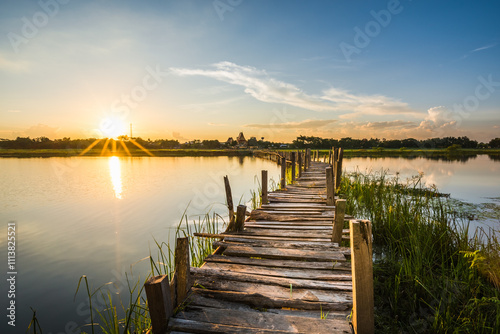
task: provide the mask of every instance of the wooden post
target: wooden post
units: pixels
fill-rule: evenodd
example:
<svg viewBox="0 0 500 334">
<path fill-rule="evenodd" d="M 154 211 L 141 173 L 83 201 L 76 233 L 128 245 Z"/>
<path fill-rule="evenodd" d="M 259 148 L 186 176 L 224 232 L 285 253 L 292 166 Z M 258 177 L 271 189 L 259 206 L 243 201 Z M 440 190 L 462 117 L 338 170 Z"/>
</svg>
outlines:
<svg viewBox="0 0 500 334">
<path fill-rule="evenodd" d="M 335 196 L 334 185 L 335 187 L 333 176 L 333 168 L 331 167 L 327 167 L 326 170 L 326 182 L 327 194 L 326 205 L 329 206 L 333 206 L 334 204 L 334 194 Z"/>
<path fill-rule="evenodd" d="M 268 204 L 268 171 L 266 170 L 262 170 L 262 186 L 261 184 L 262 190 L 262 204 Z"/>
<path fill-rule="evenodd" d="M 311 150 L 312 149 L 308 148 L 306 150 L 306 170 L 310 168 L 308 167 L 311 167 Z"/>
<path fill-rule="evenodd" d="M 291 152 L 291 182 L 294 182 L 296 177 L 295 172 L 296 174 L 296 154 L 295 152 Z"/>
<path fill-rule="evenodd" d="M 298 177 L 300 178 L 302 175 L 302 152 L 300 151 L 296 152 L 298 153 Z"/>
<path fill-rule="evenodd" d="M 319 156 L 319 150 L 316 150 L 316 155 L 315 153 L 316 157 L 316 161 L 319 162 L 320 161 Z"/>
<path fill-rule="evenodd" d="M 224 182 L 226 195 L 226 199 L 229 213 L 228 212 L 229 217 L 229 221 L 228 226 L 226 230 L 226 232 L 231 232 L 234 228 L 235 219 L 233 202 L 232 197 L 232 193 L 229 181 L 227 174 L 225 177 L 224 175 Z"/>
<path fill-rule="evenodd" d="M 243 231 L 245 219 L 246 211 L 246 206 L 244 205 L 238 205 L 237 209 L 236 222 L 235 227 L 235 231 Z"/>
<path fill-rule="evenodd" d="M 286 158 L 283 156 L 281 160 L 281 185 L 281 189 L 285 189 L 286 187 Z"/>
<path fill-rule="evenodd" d="M 335 189 L 338 189 L 340 186 L 341 179 L 342 173 L 343 153 L 343 149 L 339 147 L 338 154 L 337 162 L 336 166 L 335 185 Z"/>
<path fill-rule="evenodd" d="M 340 245 L 342 240 L 342 232 L 344 224 L 345 213 L 346 205 L 346 200 L 344 199 L 338 199 L 335 203 L 335 213 L 333 225 L 332 238 L 332 242 L 334 243 L 338 243 L 340 247 Z"/>
<path fill-rule="evenodd" d="M 144 285 L 145 288 L 151 320 L 153 334 L 161 334 L 166 332 L 168 320 L 173 314 L 173 311 L 171 297 L 168 276 L 169 275 L 153 276 Z"/>
<path fill-rule="evenodd" d="M 374 333 L 374 303 L 373 280 L 372 246 L 371 221 L 362 221 L 350 220 L 350 237 L 353 295 L 353 306 L 352 325 L 356 334 L 369 334 Z"/>
<path fill-rule="evenodd" d="M 176 286 L 176 306 L 182 303 L 186 297 L 187 293 L 190 288 L 189 281 L 190 283 L 190 263 L 189 244 L 189 240 L 187 236 L 183 238 L 177 238 L 176 242 L 175 255 L 175 264 Z"/>
</svg>

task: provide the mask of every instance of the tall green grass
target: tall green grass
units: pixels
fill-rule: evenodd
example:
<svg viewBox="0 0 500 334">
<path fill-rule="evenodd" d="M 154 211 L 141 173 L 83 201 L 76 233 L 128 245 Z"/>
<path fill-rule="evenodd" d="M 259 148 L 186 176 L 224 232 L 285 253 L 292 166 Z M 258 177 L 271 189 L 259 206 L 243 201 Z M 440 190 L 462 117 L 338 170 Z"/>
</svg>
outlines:
<svg viewBox="0 0 500 334">
<path fill-rule="evenodd" d="M 499 291 L 500 249 L 495 231 L 486 232 L 481 229 L 470 231 L 470 221 L 455 210 L 450 200 L 441 196 L 436 188 L 425 188 L 419 175 L 402 183 L 398 176 L 390 177 L 384 172 L 368 174 L 353 173 L 343 178 L 340 189 L 340 197 L 348 199 L 346 213 L 372 221 L 374 254 L 375 321 L 377 331 L 381 333 L 500 333 L 500 295 Z"/>
<path fill-rule="evenodd" d="M 151 326 L 151 320 L 149 314 L 144 288 L 144 284 L 150 277 L 158 275 L 168 275 L 171 281 L 174 271 L 174 259 L 175 245 L 172 246 L 169 242 L 159 242 L 154 239 L 154 246 L 149 256 L 140 261 L 149 260 L 151 270 L 144 279 L 139 278 L 131 280 L 127 273 L 128 292 L 124 295 L 128 296 L 127 300 L 118 299 L 105 287 L 113 283 L 107 283 L 95 289 L 90 286 L 86 276 L 82 276 L 79 280 L 75 295 L 79 292 L 81 286 L 84 282 L 86 296 L 88 301 L 91 323 L 87 324 L 80 329 L 84 333 L 104 333 L 108 334 L 129 333 L 146 333 Z M 191 266 L 200 267 L 206 256 L 213 253 L 212 239 L 192 237 L 194 233 L 219 233 L 226 223 L 223 221 L 222 217 L 214 213 L 209 213 L 190 222 L 185 212 L 175 231 L 175 239 L 189 236 Z M 101 308 L 95 308 L 95 304 L 105 305 Z M 98 299 L 99 303 L 94 302 Z"/>
</svg>

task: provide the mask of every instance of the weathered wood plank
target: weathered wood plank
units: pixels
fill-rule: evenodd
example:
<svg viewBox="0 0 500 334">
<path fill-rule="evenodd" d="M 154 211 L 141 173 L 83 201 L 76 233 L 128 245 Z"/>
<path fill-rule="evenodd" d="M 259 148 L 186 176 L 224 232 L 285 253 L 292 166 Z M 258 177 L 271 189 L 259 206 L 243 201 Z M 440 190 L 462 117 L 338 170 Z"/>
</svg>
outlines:
<svg viewBox="0 0 500 334">
<path fill-rule="evenodd" d="M 281 249 L 261 247 L 255 247 L 243 245 L 228 245 L 223 254 L 230 256 L 257 257 L 276 259 L 286 259 L 293 260 L 325 262 L 340 261 L 346 261 L 345 255 L 340 252 L 328 251 L 319 251 L 295 249 Z"/>
<path fill-rule="evenodd" d="M 311 319 L 295 316 L 282 315 L 265 312 L 239 311 L 238 313 L 228 312 L 222 309 L 203 307 L 188 307 L 185 311 L 179 313 L 175 318 L 207 323 L 214 323 L 226 326 L 235 326 L 241 328 L 245 328 L 261 330 L 272 330 L 278 333 L 324 333 L 329 332 L 350 333 L 350 327 L 346 320 L 328 319 L 324 319 L 324 321 L 311 321 Z"/>
<path fill-rule="evenodd" d="M 264 329 L 249 328 L 247 327 L 216 324 L 208 322 L 203 322 L 194 320 L 190 320 L 179 318 L 171 318 L 169 322 L 169 333 L 183 331 L 179 333 L 236 333 L 240 334 L 261 333 L 287 333 L 287 331 L 276 331 L 272 329 L 268 330 Z"/>
<path fill-rule="evenodd" d="M 289 288 L 291 284 L 295 288 L 306 289 L 310 290 L 315 289 L 338 291 L 352 291 L 352 281 L 344 280 L 333 281 L 315 280 L 300 278 L 281 277 L 260 275 L 231 271 L 222 271 L 205 267 L 203 268 L 192 268 L 193 271 L 195 282 L 204 286 L 206 285 L 208 281 L 224 280 L 230 282 L 230 281 L 245 282 L 256 284 L 274 285 Z"/>
<path fill-rule="evenodd" d="M 317 270 L 306 268 L 301 269 L 291 268 L 269 267 L 264 267 L 258 266 L 227 263 L 217 263 L 211 262 L 206 264 L 202 267 L 206 269 L 235 272 L 253 274 L 257 275 L 278 277 L 293 278 L 311 279 L 323 281 L 325 280 L 334 281 L 351 281 L 352 277 L 350 273 L 331 269 L 330 271 L 322 270 Z"/>
<path fill-rule="evenodd" d="M 332 243 L 331 241 L 315 242 L 293 241 L 294 242 L 278 240 L 271 239 L 267 240 L 251 239 L 240 238 L 240 236 L 226 238 L 224 241 L 216 242 L 215 241 L 214 245 L 221 246 L 233 245 L 238 244 L 250 245 L 254 247 L 282 248 L 287 248 L 308 250 L 325 251 L 335 251 L 340 252 L 346 255 L 351 253 L 350 248 L 346 247 L 339 247 L 338 244 Z"/>
<path fill-rule="evenodd" d="M 344 311 L 352 308 L 352 300 L 351 293 L 340 291 L 333 293 L 331 291 L 295 289 L 292 288 L 292 294 L 289 288 L 282 287 L 231 281 L 230 285 L 222 281 L 218 282 L 207 282 L 208 284 L 202 288 L 191 288 L 202 294 L 212 298 L 218 298 L 223 300 L 236 301 L 249 304 L 255 307 L 268 308 L 282 308 L 284 307 L 308 310 L 319 310 L 328 311 L 332 310 L 339 311 Z"/>
<path fill-rule="evenodd" d="M 261 228 L 254 228 L 248 227 L 241 233 L 248 235 L 270 236 L 293 237 L 298 237 L 327 238 L 331 239 L 331 234 L 326 231 L 312 231 L 303 230 L 299 231 L 287 230 L 277 230 Z"/>
<path fill-rule="evenodd" d="M 247 304 L 218 299 L 209 298 L 193 291 L 188 298 L 187 305 L 192 306 L 208 307 L 215 308 L 224 309 L 227 311 L 267 312 L 269 314 L 275 314 L 291 316 L 296 316 L 305 318 L 320 319 L 321 315 L 321 312 L 316 310 L 283 309 L 253 307 Z M 329 311 L 327 319 L 334 319 L 345 320 L 350 313 L 350 311 Z"/>
</svg>

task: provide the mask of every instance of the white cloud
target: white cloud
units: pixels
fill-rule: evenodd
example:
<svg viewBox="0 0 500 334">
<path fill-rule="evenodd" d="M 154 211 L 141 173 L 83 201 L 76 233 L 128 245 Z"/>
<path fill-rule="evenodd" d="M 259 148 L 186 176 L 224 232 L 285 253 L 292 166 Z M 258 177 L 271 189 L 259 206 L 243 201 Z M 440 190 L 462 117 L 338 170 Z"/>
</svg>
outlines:
<svg viewBox="0 0 500 334">
<path fill-rule="evenodd" d="M 25 131 L 26 135 L 33 138 L 40 137 L 47 137 L 51 139 L 56 139 L 58 135 L 57 134 L 58 128 L 56 127 L 51 127 L 47 125 L 38 123 L 39 124 L 32 126 L 28 129 Z"/>
<path fill-rule="evenodd" d="M 250 124 L 244 125 L 244 127 L 255 128 L 260 128 L 283 129 L 313 129 L 320 128 L 338 121 L 334 120 L 305 120 L 298 122 L 291 122 L 272 124 Z"/>
<path fill-rule="evenodd" d="M 418 114 L 405 103 L 392 98 L 381 95 L 357 95 L 341 89 L 331 88 L 321 93 L 321 95 L 307 94 L 295 85 L 278 80 L 268 75 L 266 71 L 248 66 L 242 66 L 227 61 L 214 64 L 212 69 L 200 69 L 170 68 L 172 73 L 179 76 L 204 76 L 239 86 L 244 87 L 243 91 L 261 102 L 285 104 L 313 111 L 331 111 L 345 113 L 384 115 L 403 113 L 413 115 Z"/>
<path fill-rule="evenodd" d="M 439 106 L 428 109 L 428 114 L 424 120 L 420 124 L 419 128 L 423 130 L 433 131 L 434 130 L 441 129 L 443 130 L 447 128 L 455 127 L 457 123 L 452 117 L 452 112 L 447 108 L 442 106 Z"/>
</svg>

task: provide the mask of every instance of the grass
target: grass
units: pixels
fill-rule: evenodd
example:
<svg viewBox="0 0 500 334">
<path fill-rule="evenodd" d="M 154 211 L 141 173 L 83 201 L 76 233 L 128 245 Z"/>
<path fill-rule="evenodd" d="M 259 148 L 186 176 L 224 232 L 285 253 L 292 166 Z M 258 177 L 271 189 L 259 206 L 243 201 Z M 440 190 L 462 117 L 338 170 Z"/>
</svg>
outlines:
<svg viewBox="0 0 500 334">
<path fill-rule="evenodd" d="M 343 178 L 339 195 L 347 200 L 347 212 L 358 218 L 371 219 L 373 228 L 375 261 L 374 266 L 375 312 L 376 331 L 382 333 L 500 333 L 500 248 L 495 231 L 486 232 L 481 229 L 470 231 L 468 219 L 457 212 L 449 199 L 439 196 L 437 189 L 427 189 L 422 184 L 420 175 L 402 183 L 397 176 L 389 178 L 382 172 L 377 174 L 366 174 L 354 173 Z"/>
<path fill-rule="evenodd" d="M 117 300 L 106 287 L 113 283 L 106 283 L 96 289 L 92 289 L 86 276 L 81 277 L 77 286 L 75 297 L 78 293 L 81 285 L 85 282 L 85 291 L 89 307 L 90 323 L 79 329 L 95 333 L 98 327 L 100 333 L 112 334 L 125 333 L 146 333 L 151 326 L 151 320 L 149 314 L 144 288 L 144 284 L 150 277 L 158 275 L 168 275 L 171 281 L 174 271 L 174 248 L 168 243 L 154 240 L 155 256 L 150 252 L 149 256 L 142 260 L 149 260 L 151 270 L 145 279 L 138 278 L 132 281 L 127 273 L 128 291 L 128 301 Z M 192 238 L 193 233 L 219 233 L 219 221 L 224 221 L 218 214 L 208 214 L 190 222 L 184 213 L 175 231 L 176 238 L 189 236 L 191 266 L 200 267 L 206 256 L 213 253 L 212 240 L 207 238 Z M 97 303 L 104 307 L 95 307 Z M 225 223 L 223 222 L 221 229 Z"/>
</svg>

